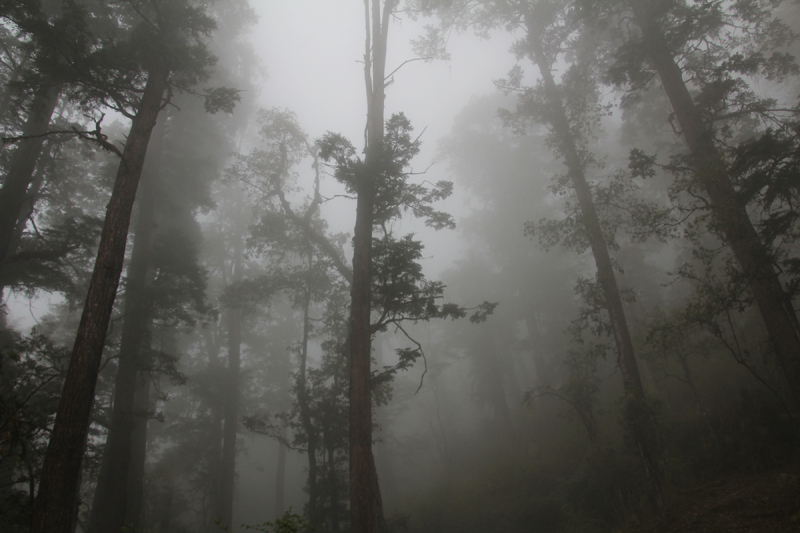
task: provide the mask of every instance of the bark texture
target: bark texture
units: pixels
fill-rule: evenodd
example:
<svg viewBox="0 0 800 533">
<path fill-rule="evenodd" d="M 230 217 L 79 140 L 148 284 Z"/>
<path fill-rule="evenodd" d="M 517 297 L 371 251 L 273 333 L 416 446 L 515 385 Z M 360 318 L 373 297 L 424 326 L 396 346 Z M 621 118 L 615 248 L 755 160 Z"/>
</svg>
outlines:
<svg viewBox="0 0 800 533">
<path fill-rule="evenodd" d="M 78 484 L 102 352 L 124 260 L 126 243 L 131 214 L 150 136 L 162 106 L 162 98 L 167 85 L 167 69 L 153 68 L 148 71 L 148 80 L 136 115 L 133 120 L 108 206 L 97 257 L 58 408 L 54 426 L 45 457 L 40 486 L 33 517 L 32 533 L 71 533 L 75 524 L 78 495 Z"/>
<path fill-rule="evenodd" d="M 792 394 L 796 402 L 800 402 L 800 324 L 789 297 L 782 286 L 771 253 L 761 240 L 747 213 L 746 206 L 739 201 L 729 176 L 727 167 L 714 142 L 714 133 L 704 123 L 683 79 L 682 72 L 667 44 L 664 34 L 645 0 L 637 0 L 633 5 L 636 23 L 641 30 L 643 42 L 650 61 L 658 73 L 681 129 L 682 134 L 693 157 L 697 179 L 707 193 L 711 209 L 718 227 L 740 266 L 753 294 Z"/>
<path fill-rule="evenodd" d="M 148 326 L 152 313 L 145 293 L 151 261 L 151 244 L 154 232 L 156 193 L 155 186 L 157 162 L 165 127 L 160 123 L 154 130 L 151 141 L 151 150 L 144 167 L 135 234 L 126 283 L 123 326 L 121 334 L 119 360 L 114 392 L 114 401 L 105 454 L 108 458 L 108 469 L 103 491 L 99 493 L 93 506 L 89 533 L 117 532 L 126 524 L 139 528 L 138 517 L 133 517 L 133 509 L 128 509 L 130 473 L 134 434 L 142 425 L 146 426 L 147 419 L 136 412 L 135 398 L 143 365 L 143 351 L 149 348 Z"/>
</svg>

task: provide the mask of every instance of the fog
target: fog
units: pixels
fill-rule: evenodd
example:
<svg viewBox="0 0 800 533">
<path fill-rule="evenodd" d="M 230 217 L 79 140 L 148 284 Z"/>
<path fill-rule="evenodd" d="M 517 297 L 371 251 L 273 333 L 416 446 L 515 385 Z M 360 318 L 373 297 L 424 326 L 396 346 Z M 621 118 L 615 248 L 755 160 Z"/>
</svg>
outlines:
<svg viewBox="0 0 800 533">
<path fill-rule="evenodd" d="M 797 4 L 748 0 L 737 4 L 466 0 L 158 0 L 117 2 L 28 0 L 1 6 L 0 294 L 0 530 L 14 533 L 219 532 L 550 532 L 794 531 L 800 521 L 800 354 L 798 228 L 800 129 Z"/>
</svg>

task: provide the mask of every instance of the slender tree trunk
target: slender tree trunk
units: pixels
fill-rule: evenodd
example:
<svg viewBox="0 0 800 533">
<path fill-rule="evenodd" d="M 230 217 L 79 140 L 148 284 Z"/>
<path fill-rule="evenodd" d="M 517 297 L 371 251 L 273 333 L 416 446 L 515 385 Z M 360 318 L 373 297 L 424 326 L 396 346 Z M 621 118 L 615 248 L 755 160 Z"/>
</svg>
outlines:
<svg viewBox="0 0 800 533">
<path fill-rule="evenodd" d="M 13 255 L 18 249 L 25 229 L 28 221 L 34 211 L 35 205 L 39 197 L 39 193 L 44 183 L 45 173 L 45 167 L 42 163 L 40 155 L 35 174 L 28 188 L 24 199 L 20 207 L 20 212 L 15 227 L 14 231 L 7 253 L 7 257 Z M 0 277 L 0 284 L 3 283 L 2 277 Z"/>
<path fill-rule="evenodd" d="M 307 285 L 303 303 L 303 335 L 300 353 L 300 361 L 298 378 L 299 382 L 299 390 L 298 399 L 301 421 L 307 437 L 308 485 L 308 516 L 313 521 L 317 521 L 319 517 L 319 499 L 317 459 L 316 454 L 318 446 L 318 431 L 312 422 L 307 383 L 307 367 L 308 345 L 310 334 L 310 319 L 309 315 L 312 291 L 310 286 L 313 255 L 310 246 L 307 252 L 307 266 L 309 275 L 306 281 Z"/>
<path fill-rule="evenodd" d="M 16 152 L 12 158 L 11 165 L 0 192 L 0 266 L 10 254 L 10 248 L 18 218 L 24 204 L 29 186 L 33 178 L 34 170 L 46 137 L 42 136 L 20 141 Z M 61 89 L 60 85 L 56 84 L 40 90 L 36 95 L 31 105 L 28 117 L 22 131 L 23 136 L 43 135 L 47 132 L 52 115 L 58 102 Z"/>
<path fill-rule="evenodd" d="M 240 365 L 241 343 L 242 310 L 238 308 L 229 309 L 228 320 L 228 361 L 227 382 L 224 411 L 223 438 L 220 480 L 220 504 L 219 517 L 224 525 L 231 525 L 233 517 L 233 504 L 235 484 L 236 446 L 238 428 Z"/>
<path fill-rule="evenodd" d="M 771 253 L 761 240 L 731 182 L 726 164 L 714 144 L 714 134 L 704 123 L 683 79 L 681 70 L 667 44 L 662 31 L 645 0 L 638 0 L 632 4 L 636 21 L 641 30 L 646 52 L 659 75 L 694 161 L 697 179 L 707 193 L 716 224 L 723 234 L 747 280 L 765 324 L 779 363 L 786 377 L 791 392 L 796 402 L 800 403 L 800 324 L 791 302 L 779 279 Z"/>
<path fill-rule="evenodd" d="M 173 533 L 172 523 L 173 511 L 173 505 L 175 489 L 172 485 L 168 485 L 167 491 L 163 507 L 165 508 L 161 519 L 159 522 L 159 533 Z"/>
<path fill-rule="evenodd" d="M 137 427 L 146 423 L 146 419 L 142 419 L 135 414 L 135 396 L 142 366 L 142 351 L 149 347 L 148 323 L 151 319 L 150 307 L 145 293 L 151 261 L 151 245 L 155 223 L 156 179 L 157 162 L 165 128 L 162 122 L 154 129 L 151 141 L 151 150 L 144 166 L 137 221 L 130 262 L 126 278 L 124 316 L 120 342 L 119 362 L 115 382 L 113 407 L 105 453 L 108 457 L 108 470 L 104 489 L 93 507 L 89 533 L 119 532 L 131 512 L 125 508 L 130 497 L 128 493 L 133 435 Z M 127 523 L 138 528 L 138 523 Z"/>
<path fill-rule="evenodd" d="M 0 99 L 0 121 L 4 122 L 11 117 L 12 105 L 12 101 L 16 91 L 13 88 L 14 84 L 19 81 L 22 74 L 27 71 L 33 54 L 23 51 L 24 54 L 6 83 Z M 8 48 L 19 48 L 21 43 L 18 41 Z"/>
<path fill-rule="evenodd" d="M 127 494 L 125 523 L 133 525 L 136 530 L 140 529 L 145 522 L 145 517 L 143 516 L 145 492 L 145 473 L 147 442 L 147 428 L 150 416 L 150 406 L 151 372 L 147 370 L 141 370 L 138 375 L 135 395 L 134 412 L 135 420 L 134 429 L 131 438 L 131 448 Z"/>
<path fill-rule="evenodd" d="M 238 430 L 240 373 L 243 313 L 241 307 L 233 307 L 228 310 L 228 363 L 227 380 L 225 391 L 222 455 L 220 466 L 220 491 L 218 516 L 224 525 L 232 525 L 235 482 L 236 448 Z M 242 279 L 243 257 L 244 252 L 243 227 L 236 234 L 233 248 L 234 260 L 232 279 L 234 283 Z"/>
<path fill-rule="evenodd" d="M 338 479 L 336 467 L 336 447 L 331 437 L 325 447 L 327 452 L 327 465 L 328 469 L 326 474 L 327 478 L 328 487 L 327 491 L 330 497 L 331 502 L 330 519 L 331 533 L 339 533 L 340 529 L 340 515 L 338 503 L 339 502 Z"/>
<path fill-rule="evenodd" d="M 376 182 L 382 171 L 384 124 L 385 78 L 386 47 L 389 18 L 396 1 L 387 0 L 381 13 L 381 0 L 365 0 L 365 18 L 367 38 L 365 48 L 365 81 L 368 105 L 367 140 L 364 175 L 360 177 L 357 187 L 357 204 L 353 243 L 353 281 L 351 287 L 350 400 L 350 498 L 351 528 L 353 533 L 375 533 L 374 498 L 370 378 L 371 332 L 370 323 L 371 301 L 371 251 Z"/>
<path fill-rule="evenodd" d="M 222 393 L 226 385 L 213 382 L 210 394 L 211 399 L 208 406 L 211 422 L 207 438 L 209 443 L 208 458 L 209 470 L 205 496 L 201 512 L 206 533 L 217 533 L 218 528 L 212 523 L 221 508 L 219 502 L 220 486 L 219 482 L 221 469 L 220 465 L 222 453 L 222 430 L 224 410 L 224 402 Z M 206 328 L 203 332 L 208 354 L 208 375 L 216 375 L 222 372 L 219 355 L 221 351 L 220 333 L 221 326 L 218 322 L 213 328 Z"/>
<path fill-rule="evenodd" d="M 31 533 L 70 533 L 73 529 L 78 498 L 78 485 L 95 390 L 106 334 L 124 260 L 129 223 L 149 139 L 162 105 L 162 98 L 167 85 L 167 70 L 162 68 L 154 68 L 148 71 L 148 79 L 137 114 L 133 120 L 107 211 L 96 261 L 59 404 L 54 426 L 45 457 L 40 486 L 35 508 Z"/>
<path fill-rule="evenodd" d="M 494 413 L 494 420 L 500 440 L 504 445 L 515 440 L 515 430 L 506 395 L 501 366 L 494 344 L 494 339 L 490 334 L 482 333 L 476 330 L 474 334 L 477 337 L 473 339 L 471 354 L 478 369 L 478 373 L 488 395 L 487 399 Z"/>
<path fill-rule="evenodd" d="M 276 483 L 275 490 L 276 495 L 275 508 L 275 519 L 279 518 L 285 514 L 285 483 L 286 461 L 286 456 L 287 448 L 283 442 L 279 442 L 278 456 L 277 461 Z M 288 430 L 284 427 L 283 436 L 285 440 L 288 436 Z"/>
<path fill-rule="evenodd" d="M 538 343 L 540 334 L 539 323 L 535 311 L 531 309 L 526 314 L 525 321 L 528 332 L 528 337 L 533 359 L 536 387 L 542 387 L 549 386 L 551 381 L 543 351 Z"/>
<path fill-rule="evenodd" d="M 374 456 L 376 468 L 381 475 L 379 477 L 383 479 L 383 486 L 385 490 L 381 492 L 381 503 L 383 494 L 387 495 L 390 501 L 397 496 L 397 489 L 392 461 L 392 457 L 386 442 L 386 436 L 390 433 L 389 426 L 390 422 L 388 417 L 386 408 L 376 408 L 375 417 L 381 429 L 383 437 L 375 443 Z M 376 350 L 376 359 L 377 367 L 381 369 L 384 365 L 383 350 L 384 343 L 382 339 L 377 342 L 378 346 Z M 380 491 L 380 486 L 378 483 L 375 489 Z"/>
<path fill-rule="evenodd" d="M 35 203 L 38 199 L 39 193 L 44 182 L 45 172 L 40 160 L 35 173 L 35 175 L 27 191 L 20 209 L 20 213 L 6 254 L 7 258 L 14 255 L 18 249 L 28 220 L 34 212 Z M 3 296 L 3 292 L 9 281 L 2 273 L 2 265 L 0 265 L 0 306 L 2 306 Z M 5 315 L 2 309 L 0 309 L 0 331 L 5 330 Z"/>
<path fill-rule="evenodd" d="M 208 505 L 204 506 L 203 511 L 204 522 L 206 525 L 206 531 L 216 533 L 218 527 L 212 522 L 221 517 L 222 508 L 221 499 L 221 491 L 222 453 L 224 414 L 224 399 L 219 397 L 219 402 L 212 407 L 212 423 L 210 439 L 211 444 L 210 455 L 210 465 L 208 493 L 209 498 Z"/>
<path fill-rule="evenodd" d="M 384 508 L 382 498 L 379 479 L 377 469 L 373 454 L 372 467 L 373 499 L 374 497 L 373 508 L 374 518 L 376 530 L 379 533 L 389 533 L 389 528 L 385 518 Z"/>
<path fill-rule="evenodd" d="M 286 510 L 285 501 L 285 486 L 287 447 L 284 443 L 289 436 L 288 427 L 285 425 L 282 429 L 282 439 L 279 443 L 277 462 L 275 490 L 275 519 L 279 518 L 283 516 Z M 291 354 L 289 350 L 283 350 L 282 364 L 280 369 L 281 377 L 280 387 L 281 405 L 281 410 L 286 411 L 290 403 L 290 382 Z M 304 370 L 300 371 L 304 374 Z"/>
<path fill-rule="evenodd" d="M 690 368 L 688 358 L 686 354 L 687 351 L 683 345 L 682 337 L 679 342 L 681 347 L 676 351 L 676 356 L 682 369 L 684 375 L 684 379 L 690 389 L 695 405 L 696 410 L 702 419 L 705 428 L 709 436 L 714 449 L 719 452 L 721 447 L 720 440 L 712 424 L 696 386 L 695 380 Z"/>
<path fill-rule="evenodd" d="M 663 509 L 665 505 L 663 490 L 663 472 L 657 451 L 657 443 L 651 421 L 647 415 L 646 399 L 621 298 L 609 253 L 592 198 L 591 190 L 585 178 L 584 167 L 569 126 L 559 90 L 554 79 L 532 14 L 528 13 L 525 18 L 528 31 L 528 38 L 533 58 L 539 69 L 542 77 L 549 109 L 549 122 L 557 137 L 580 207 L 582 222 L 588 237 L 597 268 L 597 277 L 603 291 L 618 354 L 618 365 L 621 370 L 624 388 L 626 417 L 643 458 L 646 473 L 651 480 L 656 507 Z"/>
</svg>

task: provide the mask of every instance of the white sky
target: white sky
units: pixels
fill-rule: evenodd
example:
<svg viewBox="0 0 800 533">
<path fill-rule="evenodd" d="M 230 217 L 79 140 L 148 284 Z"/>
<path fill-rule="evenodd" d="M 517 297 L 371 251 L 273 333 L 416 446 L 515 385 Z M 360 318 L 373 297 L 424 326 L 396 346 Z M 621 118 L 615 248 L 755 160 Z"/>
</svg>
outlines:
<svg viewBox="0 0 800 533">
<path fill-rule="evenodd" d="M 252 41 L 267 70 L 267 78 L 261 88 L 260 102 L 263 107 L 287 108 L 296 113 L 301 126 L 313 137 L 332 131 L 344 134 L 358 147 L 362 147 L 366 110 L 363 69 L 364 39 L 364 5 L 362 0 L 251 0 L 259 15 L 259 22 L 252 34 Z M 493 79 L 504 77 L 515 61 L 509 50 L 512 39 L 501 31 L 491 41 L 478 39 L 471 34 L 453 35 L 448 44 L 452 56 L 450 61 L 414 62 L 406 64 L 393 77 L 394 81 L 387 89 L 386 116 L 401 111 L 407 115 L 418 133 L 425 129 L 422 152 L 414 162 L 414 171 L 421 171 L 435 162 L 437 141 L 450 133 L 454 118 L 473 96 L 494 91 Z M 426 273 L 433 278 L 458 255 L 459 245 L 456 232 L 444 231 L 436 233 L 425 231 L 423 224 L 405 220 L 395 229 L 401 234 L 417 231 L 426 245 Z M 413 56 L 410 41 L 424 32 L 425 21 L 404 17 L 394 19 L 389 31 L 387 74 Z M 334 230 L 351 232 L 354 206 L 341 202 L 335 215 L 325 213 Z M 434 164 L 425 177 L 429 181 L 451 179 L 444 163 Z M 461 205 L 457 182 L 455 196 L 440 207 L 457 216 Z"/>
<path fill-rule="evenodd" d="M 362 147 L 366 111 L 363 64 L 365 30 L 363 0 L 249 0 L 259 15 L 258 23 L 251 32 L 251 40 L 267 71 L 267 76 L 260 90 L 260 106 L 286 108 L 297 114 L 301 127 L 314 138 L 330 131 L 345 134 L 358 148 Z M 433 182 L 444 179 L 451 180 L 444 162 L 435 164 L 437 140 L 449 134 L 454 118 L 473 96 L 494 91 L 493 79 L 504 77 L 516 61 L 508 50 L 513 39 L 499 31 L 491 40 L 481 40 L 469 33 L 451 36 L 448 47 L 452 57 L 450 61 L 414 62 L 405 65 L 393 77 L 393 82 L 387 89 L 386 116 L 401 111 L 407 115 L 418 133 L 425 129 L 422 151 L 414 163 L 414 171 L 421 171 L 432 165 L 424 179 Z M 413 220 L 403 220 L 395 228 L 399 235 L 416 232 L 425 245 L 425 268 L 427 276 L 435 278 L 461 254 L 457 231 L 432 232 Z M 414 55 L 409 41 L 424 33 L 424 21 L 402 17 L 393 19 L 389 32 L 387 74 Z M 20 295 L 10 298 L 10 321 L 25 330 L 49 310 L 50 297 L 43 297 L 30 302 Z M 324 213 L 334 231 L 352 232 L 355 203 L 339 200 Z M 458 217 L 464 207 L 457 182 L 454 197 L 438 207 Z"/>
</svg>

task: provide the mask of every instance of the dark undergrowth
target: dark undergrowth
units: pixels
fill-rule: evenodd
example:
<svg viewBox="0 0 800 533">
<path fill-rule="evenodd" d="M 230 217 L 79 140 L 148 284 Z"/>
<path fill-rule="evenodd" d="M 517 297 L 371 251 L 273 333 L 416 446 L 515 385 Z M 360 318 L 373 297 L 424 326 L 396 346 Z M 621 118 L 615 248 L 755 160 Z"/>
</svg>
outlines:
<svg viewBox="0 0 800 533">
<path fill-rule="evenodd" d="M 593 451 L 576 432 L 554 425 L 531 446 L 519 443 L 495 454 L 487 461 L 485 456 L 467 458 L 455 474 L 409 502 L 409 516 L 400 529 L 415 533 L 469 533 L 516 532 L 555 533 L 623 533 L 800 531 L 800 441 L 797 425 L 769 395 L 745 391 L 728 408 L 687 420 L 662 420 L 665 460 L 667 512 L 657 511 L 645 496 L 648 492 L 637 455 L 620 441 L 615 446 Z"/>
</svg>

